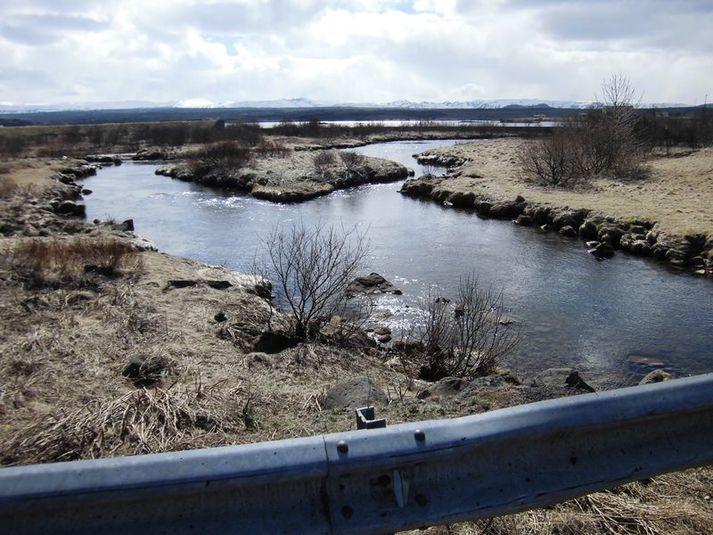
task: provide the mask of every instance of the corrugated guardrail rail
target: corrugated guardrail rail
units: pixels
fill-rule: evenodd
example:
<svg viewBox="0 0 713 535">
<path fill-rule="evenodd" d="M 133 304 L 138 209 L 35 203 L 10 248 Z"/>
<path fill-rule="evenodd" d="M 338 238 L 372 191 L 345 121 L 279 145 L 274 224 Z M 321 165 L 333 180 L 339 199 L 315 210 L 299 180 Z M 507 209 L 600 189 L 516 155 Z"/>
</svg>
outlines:
<svg viewBox="0 0 713 535">
<path fill-rule="evenodd" d="M 151 455 L 6 468 L 0 470 L 0 531 L 7 533 L 227 533 L 385 533 L 416 527 L 492 516 L 548 505 L 601 489 L 671 471 L 713 462 L 713 374 L 669 382 L 546 401 L 463 418 L 396 425 L 391 427 L 240 446 Z"/>
</svg>

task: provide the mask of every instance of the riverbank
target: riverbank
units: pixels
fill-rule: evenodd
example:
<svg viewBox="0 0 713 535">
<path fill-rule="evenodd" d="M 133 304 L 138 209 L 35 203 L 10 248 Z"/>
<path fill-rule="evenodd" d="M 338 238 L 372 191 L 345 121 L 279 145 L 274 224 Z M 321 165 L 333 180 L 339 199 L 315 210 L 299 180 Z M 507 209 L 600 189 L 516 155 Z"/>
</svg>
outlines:
<svg viewBox="0 0 713 535">
<path fill-rule="evenodd" d="M 647 163 L 648 175 L 638 180 L 621 180 L 614 178 L 598 178 L 588 185 L 572 190 L 542 187 L 523 176 L 518 165 L 518 154 L 529 141 L 520 139 L 494 139 L 461 144 L 428 152 L 418 157 L 425 162 L 456 166 L 444 177 L 425 176 L 405 183 L 401 193 L 408 195 L 428 198 L 460 208 L 472 209 L 484 217 L 513 220 L 522 225 L 539 227 L 546 231 L 555 231 L 567 237 L 581 237 L 596 256 L 606 257 L 621 249 L 636 255 L 657 257 L 675 267 L 689 270 L 700 275 L 713 275 L 713 181 L 713 148 L 682 152 L 669 156 L 651 157 Z"/>
<path fill-rule="evenodd" d="M 65 202 L 82 207 L 82 189 L 74 180 L 89 170 L 83 162 L 49 161 L 27 173 L 25 187 L 6 192 L 0 201 L 2 264 L 0 268 L 0 356 L 0 465 L 144 453 L 253 442 L 352 429 L 354 404 L 375 402 L 378 417 L 386 417 L 389 424 L 477 413 L 536 400 L 587 392 L 569 371 L 543 372 L 532 378 L 519 378 L 505 370 L 470 381 L 445 379 L 435 384 L 416 380 L 407 358 L 366 345 L 304 344 L 283 348 L 265 335 L 268 320 L 277 331 L 285 320 L 280 314 L 271 314 L 264 289 L 254 279 L 225 269 L 153 251 L 130 230 L 128 222 L 85 223 L 78 208 L 70 212 L 58 209 Z M 593 507 L 626 506 L 628 526 L 653 526 L 661 532 L 677 528 L 693 530 L 713 524 L 708 495 L 710 471 L 697 470 L 662 477 L 545 510 L 496 519 L 489 529 L 493 532 L 524 532 L 536 525 L 562 531 L 585 527 L 589 533 L 609 533 L 612 523 Z M 32 263 L 48 256 L 18 256 L 23 244 L 40 242 L 76 244 L 83 239 L 87 247 L 71 249 L 88 257 L 67 255 L 31 270 Z M 120 252 L 120 261 L 105 264 L 90 251 Z M 652 507 L 669 512 L 659 517 L 647 513 Z M 470 526 L 454 527 L 467 532 Z M 51 247 L 48 252 L 68 249 Z"/>
</svg>

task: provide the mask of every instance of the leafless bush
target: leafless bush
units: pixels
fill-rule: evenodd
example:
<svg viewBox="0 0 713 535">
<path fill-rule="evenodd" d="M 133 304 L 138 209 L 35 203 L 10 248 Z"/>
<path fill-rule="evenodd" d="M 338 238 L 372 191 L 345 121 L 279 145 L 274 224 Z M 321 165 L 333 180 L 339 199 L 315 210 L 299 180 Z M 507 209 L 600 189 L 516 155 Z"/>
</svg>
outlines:
<svg viewBox="0 0 713 535">
<path fill-rule="evenodd" d="M 11 264 L 16 273 L 34 283 L 40 284 L 67 281 L 79 281 L 88 273 L 97 273 L 109 276 L 116 275 L 122 270 L 136 270 L 141 268 L 142 263 L 140 255 L 126 242 L 114 239 L 100 239 L 78 238 L 63 239 L 55 238 L 50 239 L 34 238 L 19 241 L 13 248 Z"/>
<path fill-rule="evenodd" d="M 286 158 L 292 154 L 292 150 L 286 147 L 282 143 L 271 141 L 263 141 L 252 149 L 253 154 L 259 157 L 263 157 Z"/>
<path fill-rule="evenodd" d="M 644 144 L 637 128 L 639 117 L 635 107 L 636 101 L 635 91 L 626 77 L 614 75 L 602 84 L 602 98 L 585 116 L 573 118 L 556 128 L 552 136 L 529 144 L 520 155 L 521 166 L 525 173 L 538 179 L 545 185 L 569 187 L 579 180 L 585 180 L 602 173 L 610 173 L 625 177 L 640 176 L 644 152 Z"/>
<path fill-rule="evenodd" d="M 263 277 L 273 282 L 278 300 L 282 300 L 290 311 L 294 336 L 305 339 L 310 337 L 311 330 L 320 319 L 327 317 L 342 309 L 346 288 L 355 275 L 367 253 L 366 237 L 355 229 L 347 230 L 319 225 L 309 229 L 303 223 L 289 228 L 275 227 L 263 241 L 262 248 L 264 263 L 259 268 Z"/>
<path fill-rule="evenodd" d="M 516 346 L 519 341 L 518 335 L 511 323 L 505 316 L 502 295 L 490 289 L 481 289 L 474 274 L 470 274 L 459 281 L 456 297 L 454 301 L 434 296 L 433 292 L 427 297 L 426 308 L 426 325 L 423 334 L 423 343 L 425 362 L 421 369 L 422 378 L 434 380 L 449 376 L 462 377 L 472 377 L 487 374 L 494 369 L 499 359 L 509 354 Z"/>
<path fill-rule="evenodd" d="M 329 150 L 323 150 L 317 152 L 313 157 L 313 165 L 315 170 L 318 174 L 323 176 L 330 171 L 331 168 L 337 163 L 337 159 L 335 151 Z"/>
<path fill-rule="evenodd" d="M 346 169 L 352 171 L 359 167 L 364 161 L 364 157 L 356 152 L 350 151 L 343 151 L 339 153 L 339 155 L 341 160 Z"/>
<path fill-rule="evenodd" d="M 235 141 L 223 141 L 218 143 L 208 144 L 199 149 L 187 155 L 191 161 L 196 161 L 216 167 L 217 166 L 233 168 L 239 168 L 248 164 L 251 158 L 251 153 L 250 149 Z"/>
</svg>

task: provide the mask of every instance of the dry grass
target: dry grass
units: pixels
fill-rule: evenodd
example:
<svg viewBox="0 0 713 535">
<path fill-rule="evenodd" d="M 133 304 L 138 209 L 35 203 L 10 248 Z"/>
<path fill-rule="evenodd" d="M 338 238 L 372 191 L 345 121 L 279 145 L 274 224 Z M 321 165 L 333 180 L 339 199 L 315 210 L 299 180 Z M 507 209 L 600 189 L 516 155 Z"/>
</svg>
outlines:
<svg viewBox="0 0 713 535">
<path fill-rule="evenodd" d="M 678 473 L 665 475 L 643 483 L 632 483 L 610 491 L 595 493 L 551 507 L 497 518 L 428 529 L 425 533 L 463 535 L 562 535 L 597 534 L 620 535 L 636 534 L 657 535 L 709 534 L 713 525 L 713 508 L 710 503 L 709 496 L 712 473 L 710 469 L 696 469 Z"/>
<path fill-rule="evenodd" d="M 681 157 L 652 157 L 645 162 L 649 176 L 639 180 L 620 178 L 594 178 L 586 188 L 571 190 L 542 187 L 530 181 L 523 175 L 518 158 L 519 151 L 533 141 L 512 139 L 483 140 L 430 151 L 428 153 L 458 156 L 467 160 L 456 176 L 445 181 L 436 190 L 442 188 L 450 191 L 471 192 L 509 201 L 521 194 L 530 202 L 557 207 L 586 208 L 626 220 L 641 219 L 659 223 L 658 228 L 667 233 L 682 235 L 693 232 L 713 235 L 713 178 L 713 148 L 702 149 Z"/>
<path fill-rule="evenodd" d="M 228 392 L 219 384 L 207 387 L 199 382 L 194 385 L 162 389 L 141 389 L 129 392 L 109 401 L 97 400 L 71 412 L 58 411 L 50 414 L 42 421 L 26 427 L 14 435 L 11 441 L 3 442 L 0 456 L 6 464 L 51 462 L 112 456 L 122 454 L 142 454 L 195 447 L 203 435 L 224 431 L 235 431 L 243 428 L 245 420 L 240 398 L 243 394 L 239 388 Z"/>
<path fill-rule="evenodd" d="M 9 262 L 11 267 L 18 275 L 35 284 L 46 284 L 83 281 L 87 274 L 94 273 L 107 276 L 115 276 L 124 271 L 139 271 L 142 266 L 141 256 L 126 241 L 110 238 L 31 238 L 33 239 L 18 240 L 11 249 Z"/>
</svg>

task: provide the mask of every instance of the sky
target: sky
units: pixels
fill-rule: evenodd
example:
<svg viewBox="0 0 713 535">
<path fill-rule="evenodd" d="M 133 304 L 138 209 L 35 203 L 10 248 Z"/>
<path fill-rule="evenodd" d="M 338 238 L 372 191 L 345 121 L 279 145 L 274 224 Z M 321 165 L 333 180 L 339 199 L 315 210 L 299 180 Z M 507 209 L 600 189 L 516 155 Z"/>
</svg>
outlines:
<svg viewBox="0 0 713 535">
<path fill-rule="evenodd" d="M 589 102 L 598 95 L 602 81 L 615 74 L 627 76 L 643 102 L 679 102 L 696 105 L 713 99 L 713 0 L 337 0 L 329 2 L 297 0 L 0 0 L 0 104 L 56 104 L 129 101 L 176 102 L 231 102 L 305 97 L 319 102 L 462 101 L 524 98 Z"/>
</svg>

